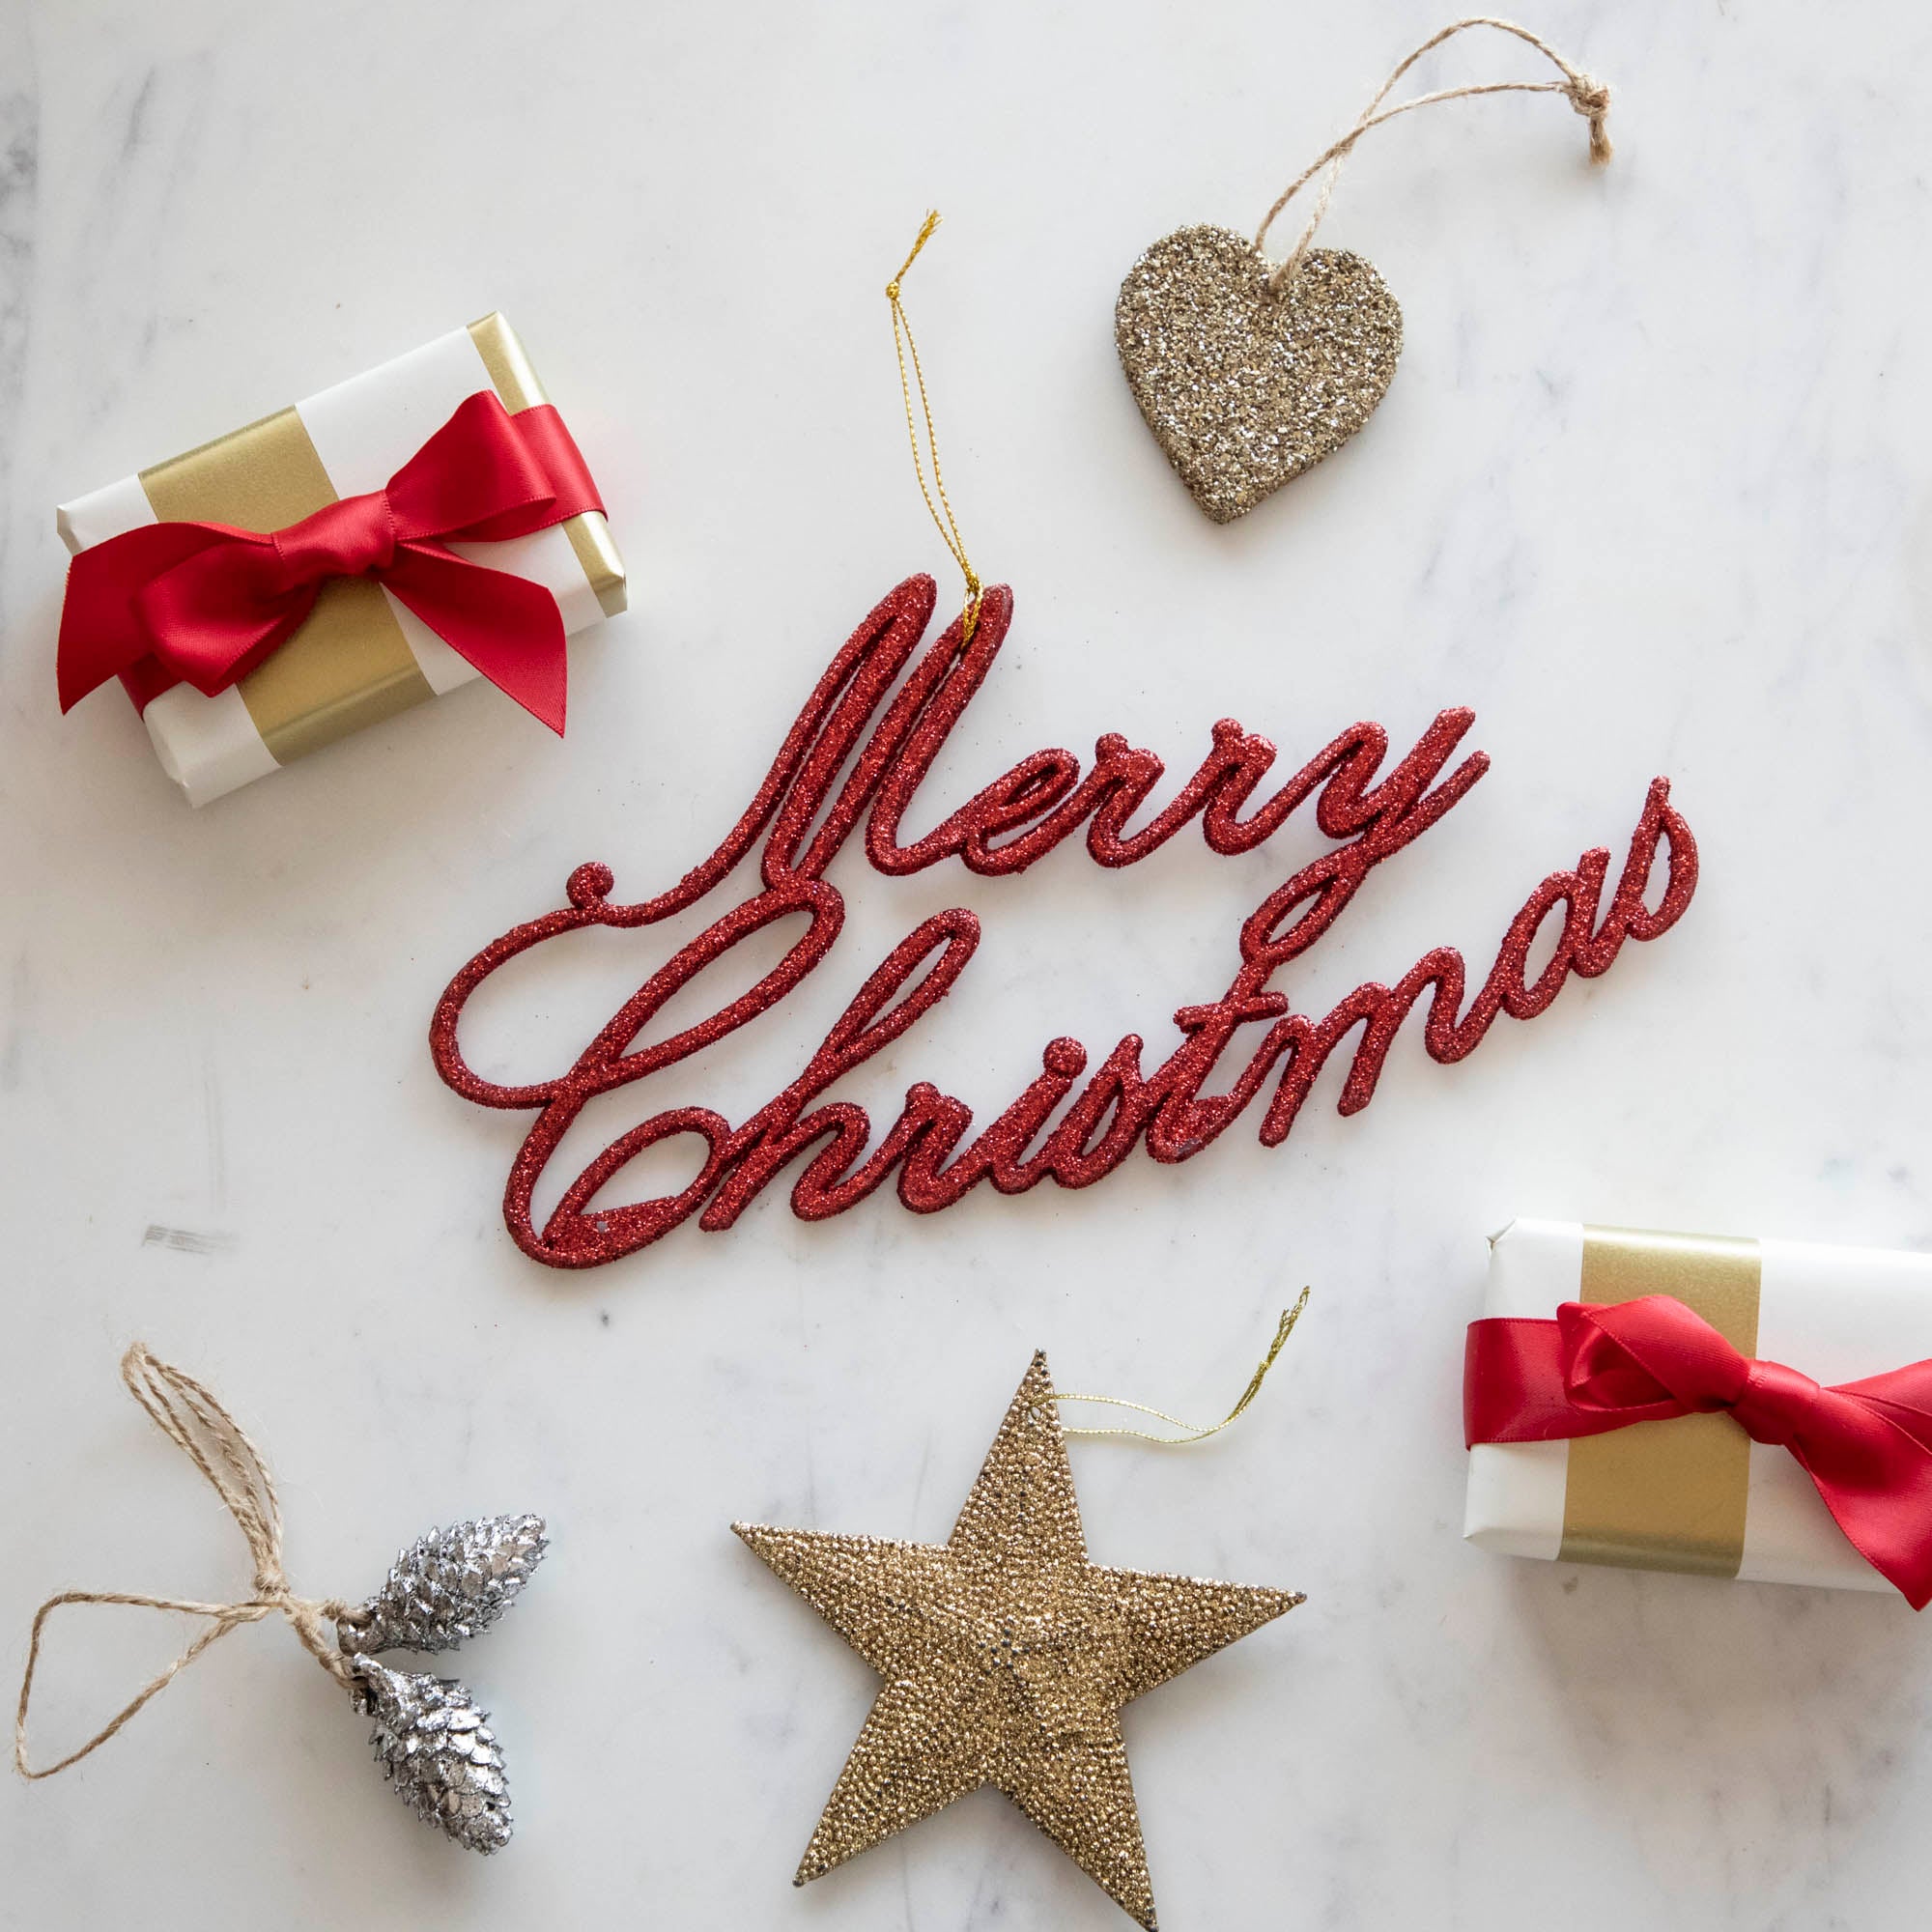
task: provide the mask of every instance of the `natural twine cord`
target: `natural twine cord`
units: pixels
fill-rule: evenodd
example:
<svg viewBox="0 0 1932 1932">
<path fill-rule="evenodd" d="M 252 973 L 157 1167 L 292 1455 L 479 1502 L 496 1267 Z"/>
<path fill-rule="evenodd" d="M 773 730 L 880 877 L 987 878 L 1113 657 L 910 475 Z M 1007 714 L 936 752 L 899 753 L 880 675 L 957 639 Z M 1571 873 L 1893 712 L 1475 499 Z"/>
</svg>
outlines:
<svg viewBox="0 0 1932 1932">
<path fill-rule="evenodd" d="M 895 348 L 910 445 L 922 497 L 937 529 L 962 574 L 965 586 L 961 632 L 961 648 L 970 643 L 977 628 L 981 601 L 981 582 L 971 565 L 944 484 L 930 407 L 917 348 L 901 300 L 901 281 L 943 218 L 936 210 L 929 211 L 912 247 L 885 291 L 892 310 Z M 908 354 L 918 387 L 938 506 L 927 487 L 906 369 Z"/>
<path fill-rule="evenodd" d="M 225 1408 L 202 1385 L 135 1344 L 122 1359 L 122 1377 L 130 1393 L 166 1435 L 187 1454 L 237 1520 L 254 1556 L 254 1596 L 241 1603 L 215 1604 L 119 1592 L 64 1592 L 45 1601 L 35 1615 L 16 1714 L 14 1762 L 17 1773 L 28 1780 L 51 1776 L 80 1761 L 112 1737 L 211 1645 L 236 1629 L 280 1613 L 304 1648 L 345 1688 L 354 1687 L 354 1668 L 330 1634 L 329 1625 L 350 1614 L 351 1605 L 332 1600 L 309 1600 L 293 1594 L 282 1565 L 283 1523 L 277 1494 L 260 1452 Z M 210 1627 L 86 1744 L 48 1767 L 30 1768 L 27 1750 L 28 1711 L 44 1625 L 53 1611 L 67 1605 L 119 1605 L 186 1613 L 210 1619 Z"/>
<path fill-rule="evenodd" d="M 1070 1436 L 1127 1436 L 1173 1447 L 1202 1440 L 1221 1432 L 1236 1421 L 1255 1399 L 1308 1302 L 1310 1292 L 1305 1286 L 1293 1307 L 1281 1315 L 1273 1340 L 1238 1400 L 1225 1418 L 1209 1427 L 1196 1427 L 1150 1406 L 1111 1396 L 1057 1392 L 1049 1401 L 1055 1405 L 1078 1402 L 1117 1406 L 1153 1417 L 1183 1433 L 1177 1435 L 1162 1435 L 1132 1427 L 1063 1427 L 1062 1434 Z"/>
<path fill-rule="evenodd" d="M 1351 128 L 1305 169 L 1279 196 L 1257 230 L 1254 246 L 1260 251 L 1271 224 L 1296 193 L 1320 171 L 1327 169 L 1309 219 L 1287 259 L 1269 279 L 1271 292 L 1285 291 L 1299 270 L 1327 209 L 1345 159 L 1368 130 L 1417 108 L 1459 99 L 1509 92 L 1560 93 L 1589 124 L 1589 158 L 1596 165 L 1607 163 L 1614 153 L 1605 127 L 1611 90 L 1577 68 L 1536 35 L 1514 21 L 1491 16 L 1471 16 L 1444 27 L 1406 56 L 1390 74 Z M 1545 55 L 1561 72 L 1563 79 L 1546 82 L 1509 82 L 1461 86 L 1425 94 L 1383 110 L 1381 104 L 1403 76 L 1418 60 L 1456 35 L 1471 27 L 1490 27 L 1514 36 Z"/>
</svg>

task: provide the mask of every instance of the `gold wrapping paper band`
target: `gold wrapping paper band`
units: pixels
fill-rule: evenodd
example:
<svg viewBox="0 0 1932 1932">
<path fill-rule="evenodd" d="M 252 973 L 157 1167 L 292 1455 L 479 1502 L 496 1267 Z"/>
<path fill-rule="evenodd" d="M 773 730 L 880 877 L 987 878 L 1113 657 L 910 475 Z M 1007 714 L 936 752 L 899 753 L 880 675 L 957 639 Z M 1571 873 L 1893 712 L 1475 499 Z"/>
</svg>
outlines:
<svg viewBox="0 0 1932 1932">
<path fill-rule="evenodd" d="M 1734 1577 L 1743 1559 L 1749 1469 L 1750 1439 L 1727 1415 L 1712 1413 L 1640 1424 L 1569 1443 L 1561 1559 Z M 1585 1228 L 1578 1300 L 1612 1305 L 1652 1293 L 1669 1293 L 1690 1306 L 1747 1357 L 1756 1355 L 1761 1253 L 1754 1240 Z"/>
<path fill-rule="evenodd" d="M 549 401 L 518 336 L 499 313 L 493 313 L 469 327 L 469 332 L 506 409 L 514 412 Z M 626 607 L 626 577 L 605 517 L 587 513 L 568 520 L 561 526 L 607 618 L 620 614 Z"/>
<path fill-rule="evenodd" d="M 368 579 L 342 579 L 326 584 L 308 620 L 268 661 L 241 680 L 238 690 L 268 750 L 279 765 L 433 696 L 383 590 Z M 280 529 L 339 499 L 297 409 L 290 408 L 139 474 L 142 488 L 158 520 L 214 522 L 251 529 Z"/>
<path fill-rule="evenodd" d="M 366 578 L 326 583 L 309 619 L 273 656 L 240 681 L 238 691 L 271 757 L 280 765 L 433 696 L 384 590 Z M 339 499 L 298 411 L 293 407 L 140 473 L 139 481 L 157 520 L 222 523 L 256 530 L 283 528 Z M 492 384 L 511 412 L 548 401 L 519 338 L 501 315 L 493 313 L 469 327 Z M 625 609 L 625 574 L 604 517 L 585 514 L 561 526 L 607 617 Z"/>
</svg>

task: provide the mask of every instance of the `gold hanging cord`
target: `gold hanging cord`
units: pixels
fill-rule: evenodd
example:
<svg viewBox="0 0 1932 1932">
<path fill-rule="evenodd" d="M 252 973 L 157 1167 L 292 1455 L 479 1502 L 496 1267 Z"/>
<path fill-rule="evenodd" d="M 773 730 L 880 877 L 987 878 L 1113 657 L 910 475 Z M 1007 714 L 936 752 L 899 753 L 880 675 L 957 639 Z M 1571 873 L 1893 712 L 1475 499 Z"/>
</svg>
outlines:
<svg viewBox="0 0 1932 1932">
<path fill-rule="evenodd" d="M 965 589 L 961 624 L 961 647 L 971 642 L 977 627 L 982 596 L 980 581 L 971 565 L 944 484 L 928 395 L 913 333 L 901 300 L 901 281 L 941 221 L 938 211 L 929 211 L 908 255 L 885 290 L 892 311 L 895 348 L 909 440 L 921 493 L 932 521 L 963 576 Z M 912 383 L 916 383 L 931 463 L 932 488 L 928 490 L 912 398 Z M 912 382 L 907 373 L 907 356 L 911 356 Z"/>
<path fill-rule="evenodd" d="M 1182 1433 L 1166 1436 L 1129 1426 L 1106 1427 L 1063 1427 L 1063 1434 L 1071 1436 L 1128 1436 L 1171 1446 L 1196 1442 L 1216 1435 L 1238 1419 L 1254 1400 L 1293 1329 L 1310 1297 L 1305 1286 L 1293 1307 L 1281 1315 L 1273 1340 L 1238 1400 L 1223 1420 L 1207 1427 L 1197 1427 L 1150 1406 L 1112 1396 L 1059 1393 L 1050 1399 L 1055 1405 L 1078 1402 L 1116 1406 L 1151 1416 Z"/>
</svg>

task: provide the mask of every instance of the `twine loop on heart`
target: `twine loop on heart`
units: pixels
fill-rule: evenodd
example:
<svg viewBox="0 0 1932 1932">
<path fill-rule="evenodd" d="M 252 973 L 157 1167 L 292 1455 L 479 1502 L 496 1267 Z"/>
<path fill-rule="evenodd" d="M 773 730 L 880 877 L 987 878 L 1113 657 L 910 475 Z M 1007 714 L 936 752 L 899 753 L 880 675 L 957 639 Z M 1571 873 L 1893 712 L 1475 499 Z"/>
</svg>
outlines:
<svg viewBox="0 0 1932 1932">
<path fill-rule="evenodd" d="M 298 1597 L 291 1588 L 282 1558 L 283 1522 L 277 1492 L 260 1452 L 229 1412 L 198 1381 L 156 1358 L 138 1342 L 125 1355 L 121 1365 L 124 1383 L 158 1428 L 189 1457 L 242 1528 L 254 1560 L 252 1598 L 221 1605 L 120 1592 L 64 1592 L 45 1601 L 35 1615 L 16 1714 L 14 1759 L 16 1772 L 28 1780 L 51 1776 L 82 1759 L 107 1741 L 211 1645 L 237 1628 L 281 1614 L 299 1642 L 336 1681 L 352 1690 L 356 1680 L 351 1660 L 341 1649 L 332 1626 L 351 1612 L 346 1603 Z M 69 1605 L 117 1605 L 180 1612 L 209 1619 L 209 1627 L 87 1743 L 50 1766 L 31 1769 L 27 1752 L 27 1717 L 44 1625 L 54 1610 Z"/>
<path fill-rule="evenodd" d="M 1575 67 L 1537 35 L 1517 23 L 1494 16 L 1470 16 L 1445 26 L 1407 55 L 1390 73 L 1350 128 L 1304 169 L 1274 202 L 1255 235 L 1255 248 L 1262 249 L 1270 226 L 1292 199 L 1317 175 L 1325 172 L 1309 218 L 1289 256 L 1269 278 L 1269 290 L 1277 297 L 1284 293 L 1299 271 L 1327 210 L 1345 160 L 1363 136 L 1372 128 L 1418 108 L 1464 98 L 1513 92 L 1560 94 L 1588 122 L 1590 161 L 1598 166 L 1608 162 L 1614 152 L 1605 128 L 1611 94 L 1608 86 Z M 1562 79 L 1543 82 L 1518 81 L 1465 85 L 1428 93 L 1385 108 L 1381 105 L 1405 74 L 1422 57 L 1460 33 L 1474 27 L 1490 27 L 1516 37 L 1546 56 L 1561 71 Z"/>
<path fill-rule="evenodd" d="M 1606 163 L 1615 151 L 1608 139 L 1605 123 L 1610 99 L 1610 91 L 1607 85 L 1584 73 L 1577 73 L 1570 78 L 1563 90 L 1575 110 L 1589 122 L 1590 158 L 1594 164 Z"/>
</svg>

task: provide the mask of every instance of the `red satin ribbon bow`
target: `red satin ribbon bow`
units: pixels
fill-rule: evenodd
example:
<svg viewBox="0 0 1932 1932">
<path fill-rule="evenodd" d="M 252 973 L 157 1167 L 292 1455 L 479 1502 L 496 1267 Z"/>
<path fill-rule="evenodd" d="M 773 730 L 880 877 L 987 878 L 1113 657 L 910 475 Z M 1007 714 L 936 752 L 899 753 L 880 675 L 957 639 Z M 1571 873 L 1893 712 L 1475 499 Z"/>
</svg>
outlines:
<svg viewBox="0 0 1932 1932">
<path fill-rule="evenodd" d="M 1463 1403 L 1467 1444 L 1575 1438 L 1694 1412 L 1725 1411 L 1756 1441 L 1789 1448 L 1854 1547 L 1919 1610 L 1932 1599 L 1932 1359 L 1836 1386 L 1823 1386 L 1792 1367 L 1746 1357 L 1690 1309 L 1671 1295 L 1653 1294 L 1611 1306 L 1564 1302 L 1554 1320 L 1485 1319 L 1468 1324 Z"/>
<path fill-rule="evenodd" d="M 510 414 L 493 390 L 469 396 L 380 491 L 345 498 L 280 531 L 262 533 L 215 524 L 173 522 L 133 528 L 82 552 L 71 563 L 57 652 L 62 711 L 118 674 L 140 706 L 180 681 L 213 696 L 263 662 L 305 621 L 325 582 L 334 577 L 372 576 L 489 680 L 560 734 L 566 714 L 566 659 L 562 620 L 552 591 L 524 578 L 465 559 L 444 547 L 450 541 L 492 542 L 527 534 L 603 506 L 582 456 L 554 407 L 542 405 Z"/>
</svg>

